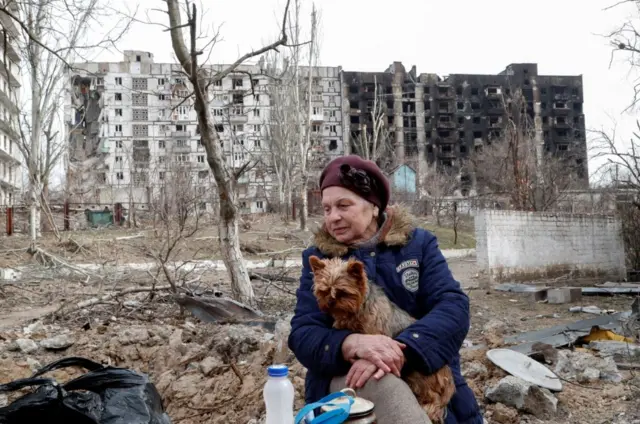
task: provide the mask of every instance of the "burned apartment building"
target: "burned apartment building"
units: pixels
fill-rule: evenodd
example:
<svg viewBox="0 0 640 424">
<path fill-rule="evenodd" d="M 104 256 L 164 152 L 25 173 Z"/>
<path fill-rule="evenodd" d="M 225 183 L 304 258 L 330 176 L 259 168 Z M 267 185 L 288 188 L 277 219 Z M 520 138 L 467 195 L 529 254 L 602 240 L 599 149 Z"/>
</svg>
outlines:
<svg viewBox="0 0 640 424">
<path fill-rule="evenodd" d="M 374 153 L 369 142 L 366 154 L 375 158 L 388 169 L 401 164 L 408 164 L 416 170 L 419 182 L 423 182 L 430 164 L 441 170 L 455 169 L 483 146 L 499 140 L 503 134 L 509 99 L 518 92 L 526 106 L 526 114 L 533 119 L 533 106 L 534 84 L 540 90 L 541 118 L 545 150 L 555 156 L 565 158 L 584 184 L 588 184 L 587 158 L 583 98 L 582 76 L 554 76 L 538 75 L 537 64 L 512 64 L 497 75 L 452 74 L 444 78 L 434 74 L 417 74 L 415 66 L 408 73 L 402 63 L 394 62 L 385 72 L 342 72 L 343 97 L 345 153 L 363 154 L 363 140 L 376 140 L 379 151 Z M 462 175 L 463 181 L 472 182 L 471 176 Z"/>
<path fill-rule="evenodd" d="M 200 200 L 198 208 L 208 210 L 216 207 L 217 197 L 201 140 L 188 81 L 178 64 L 154 63 L 152 53 L 126 50 L 122 62 L 107 63 L 99 62 L 74 64 L 69 83 L 65 114 L 69 147 L 67 178 L 69 200 L 73 203 L 93 204 L 134 203 L 143 205 L 184 195 L 186 185 Z M 269 174 L 259 165 L 266 149 L 263 142 L 264 123 L 269 121 L 269 97 L 266 91 L 266 77 L 254 66 L 244 66 L 210 86 L 211 113 L 229 168 L 238 169 L 253 159 L 259 164 L 240 176 L 237 185 L 241 212 L 261 212 L 266 208 L 265 193 L 271 183 Z M 215 73 L 222 66 L 212 66 L 211 71 Z"/>
<path fill-rule="evenodd" d="M 23 158 L 19 148 L 20 138 L 18 127 L 19 102 L 21 85 L 19 65 L 22 59 L 17 51 L 16 39 L 19 34 L 18 29 L 12 19 L 4 13 L 0 13 L 0 30 L 3 36 L 2 50 L 0 60 L 0 208 L 13 205 L 18 202 L 22 186 Z M 14 13 L 19 14 L 17 3 L 13 2 L 5 6 Z"/>
</svg>

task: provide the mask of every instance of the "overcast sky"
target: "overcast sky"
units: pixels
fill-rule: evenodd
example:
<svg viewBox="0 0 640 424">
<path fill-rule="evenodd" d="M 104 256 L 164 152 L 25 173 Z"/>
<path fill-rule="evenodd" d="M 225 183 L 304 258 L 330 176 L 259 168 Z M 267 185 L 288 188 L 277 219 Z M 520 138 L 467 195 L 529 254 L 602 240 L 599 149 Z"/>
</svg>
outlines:
<svg viewBox="0 0 640 424">
<path fill-rule="evenodd" d="M 563 75 L 583 75 L 586 119 L 587 128 L 613 127 L 612 117 L 617 121 L 619 134 L 627 140 L 634 128 L 635 115 L 622 113 L 631 101 L 634 75 L 629 75 L 629 66 L 620 58 L 609 67 L 611 50 L 603 36 L 634 15 L 633 5 L 625 5 L 605 11 L 615 0 L 539 0 L 535 2 L 518 0 L 398 0 L 390 1 L 368 0 L 317 0 L 316 5 L 321 15 L 322 33 L 321 64 L 353 71 L 381 71 L 394 61 L 401 61 L 407 69 L 416 64 L 418 73 L 431 72 L 443 75 L 454 73 L 499 73 L 510 63 L 537 62 L 540 74 Z M 211 61 L 218 63 L 229 63 L 251 48 L 256 48 L 276 37 L 285 0 L 206 0 L 206 23 L 222 26 L 221 33 L 224 39 L 216 45 Z M 133 49 L 153 52 L 157 62 L 174 62 L 169 35 L 158 26 L 135 24 L 118 45 L 119 50 Z M 161 0 L 140 0 L 139 18 L 146 19 L 145 10 L 167 7 Z M 116 51 L 100 54 L 100 61 L 119 61 L 122 55 Z M 166 23 L 166 15 L 150 12 L 152 21 Z M 306 26 L 311 0 L 301 0 L 306 9 L 302 17 Z M 590 162 L 590 172 L 596 167 Z"/>
</svg>

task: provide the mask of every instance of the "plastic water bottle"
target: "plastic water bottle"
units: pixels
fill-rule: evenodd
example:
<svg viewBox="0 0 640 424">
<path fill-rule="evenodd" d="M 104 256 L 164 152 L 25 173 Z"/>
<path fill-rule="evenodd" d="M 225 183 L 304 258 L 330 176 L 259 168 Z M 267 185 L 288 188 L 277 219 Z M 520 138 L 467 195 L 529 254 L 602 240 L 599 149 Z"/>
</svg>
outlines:
<svg viewBox="0 0 640 424">
<path fill-rule="evenodd" d="M 294 388 L 291 382 L 288 378 L 288 367 L 285 365 L 273 365 L 268 367 L 268 378 L 263 390 L 263 395 L 266 406 L 266 424 L 294 424 Z"/>
</svg>

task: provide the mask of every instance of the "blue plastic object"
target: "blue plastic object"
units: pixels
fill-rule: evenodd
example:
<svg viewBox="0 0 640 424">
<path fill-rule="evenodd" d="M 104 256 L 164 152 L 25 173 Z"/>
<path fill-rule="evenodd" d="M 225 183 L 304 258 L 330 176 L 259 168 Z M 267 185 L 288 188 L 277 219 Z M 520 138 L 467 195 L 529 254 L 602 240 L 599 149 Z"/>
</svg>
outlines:
<svg viewBox="0 0 640 424">
<path fill-rule="evenodd" d="M 307 405 L 298 412 L 295 419 L 295 424 L 340 424 L 345 422 L 349 417 L 351 407 L 354 402 L 354 398 L 342 392 L 337 392 L 330 394 L 316 402 Z M 325 412 L 309 421 L 302 421 L 314 410 L 323 406 L 331 406 L 336 408 Z M 341 402 L 337 403 L 331 402 L 333 399 L 346 397 L 348 401 L 347 403 Z"/>
</svg>

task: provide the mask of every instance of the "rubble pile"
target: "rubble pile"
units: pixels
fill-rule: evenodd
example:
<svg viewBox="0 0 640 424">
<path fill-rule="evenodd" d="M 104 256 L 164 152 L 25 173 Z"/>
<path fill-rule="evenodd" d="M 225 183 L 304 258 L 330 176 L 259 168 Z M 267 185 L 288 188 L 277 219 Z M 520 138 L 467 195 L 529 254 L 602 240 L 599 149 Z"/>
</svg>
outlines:
<svg viewBox="0 0 640 424">
<path fill-rule="evenodd" d="M 282 352 L 282 337 L 286 348 L 287 321 L 278 322 L 277 334 L 269 333 L 259 328 L 239 325 L 219 326 L 177 320 L 161 324 L 144 324 L 130 325 L 113 322 L 98 323 L 85 330 L 71 331 L 56 325 L 44 325 L 40 321 L 20 330 L 0 332 L 0 381 L 4 382 L 29 376 L 43 364 L 67 356 L 83 356 L 105 364 L 131 368 L 148 374 L 160 392 L 168 413 L 174 422 L 185 424 L 208 423 L 237 423 L 258 422 L 264 414 L 262 391 L 266 378 L 265 368 L 278 357 L 290 366 L 290 376 L 296 390 L 297 407 L 302 407 L 305 369 L 295 361 L 289 351 Z M 50 373 L 59 381 L 66 381 L 79 374 L 81 370 L 65 369 Z M 0 396 L 0 406 L 11 400 Z"/>
</svg>

